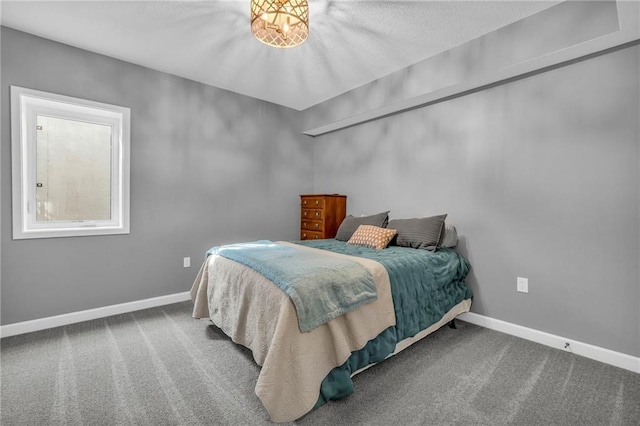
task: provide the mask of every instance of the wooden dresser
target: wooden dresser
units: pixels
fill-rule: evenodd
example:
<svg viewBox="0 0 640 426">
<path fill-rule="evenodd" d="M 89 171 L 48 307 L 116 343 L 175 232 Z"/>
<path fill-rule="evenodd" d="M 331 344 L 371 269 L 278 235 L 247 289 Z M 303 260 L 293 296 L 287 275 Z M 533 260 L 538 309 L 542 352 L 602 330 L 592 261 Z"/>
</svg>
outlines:
<svg viewBox="0 0 640 426">
<path fill-rule="evenodd" d="M 334 238 L 339 227 L 346 215 L 346 196 L 335 194 L 313 194 L 309 195 L 301 195 L 301 225 L 300 240 Z"/>
</svg>

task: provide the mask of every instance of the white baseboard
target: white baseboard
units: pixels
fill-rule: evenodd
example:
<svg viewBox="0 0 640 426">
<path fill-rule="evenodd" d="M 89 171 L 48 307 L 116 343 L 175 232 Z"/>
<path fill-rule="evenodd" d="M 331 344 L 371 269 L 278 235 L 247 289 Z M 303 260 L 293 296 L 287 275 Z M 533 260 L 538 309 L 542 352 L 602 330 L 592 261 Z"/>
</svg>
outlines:
<svg viewBox="0 0 640 426">
<path fill-rule="evenodd" d="M 551 347 L 569 352 L 611 365 L 635 372 L 640 374 L 640 358 L 581 342 L 522 326 L 469 312 L 457 316 L 460 320 L 518 337 Z"/>
<path fill-rule="evenodd" d="M 0 326 L 0 337 L 7 337 L 37 331 L 71 324 L 140 310 L 190 300 L 190 292 L 179 293 L 108 306 L 65 314 L 16 323 Z"/>
</svg>

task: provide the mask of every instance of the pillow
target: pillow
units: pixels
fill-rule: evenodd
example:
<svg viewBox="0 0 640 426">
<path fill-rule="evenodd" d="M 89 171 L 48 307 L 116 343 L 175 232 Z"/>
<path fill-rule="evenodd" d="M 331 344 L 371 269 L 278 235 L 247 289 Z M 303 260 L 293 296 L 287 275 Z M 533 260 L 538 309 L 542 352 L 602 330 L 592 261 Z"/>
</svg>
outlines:
<svg viewBox="0 0 640 426">
<path fill-rule="evenodd" d="M 457 235 L 457 231 L 454 225 L 445 222 L 444 232 L 443 233 L 444 235 L 442 239 L 441 246 L 447 248 L 452 248 L 456 246 L 458 241 Z"/>
<path fill-rule="evenodd" d="M 397 232 L 395 229 L 384 228 L 371 225 L 360 225 L 347 242 L 347 244 L 356 245 L 377 249 L 378 250 L 386 248 Z"/>
<path fill-rule="evenodd" d="M 345 218 L 338 229 L 335 239 L 338 240 L 347 242 L 360 225 L 371 225 L 384 228 L 388 222 L 388 211 L 369 216 L 355 217 L 350 215 Z"/>
<path fill-rule="evenodd" d="M 389 221 L 388 226 L 394 229 L 398 232 L 395 244 L 399 246 L 408 247 L 433 251 L 441 244 L 444 232 L 443 233 L 444 224 L 447 214 L 423 218 L 401 219 L 396 219 Z"/>
</svg>

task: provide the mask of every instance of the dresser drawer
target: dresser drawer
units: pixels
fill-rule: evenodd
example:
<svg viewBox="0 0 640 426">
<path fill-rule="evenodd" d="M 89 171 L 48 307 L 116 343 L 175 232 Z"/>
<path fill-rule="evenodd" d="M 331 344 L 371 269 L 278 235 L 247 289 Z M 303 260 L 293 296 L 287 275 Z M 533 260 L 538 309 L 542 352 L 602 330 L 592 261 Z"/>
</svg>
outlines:
<svg viewBox="0 0 640 426">
<path fill-rule="evenodd" d="M 324 221 L 322 220 L 307 220 L 303 219 L 301 222 L 301 228 L 302 230 L 306 230 L 324 232 Z"/>
<path fill-rule="evenodd" d="M 326 238 L 322 232 L 311 231 L 301 230 L 300 239 L 303 240 L 318 239 L 322 239 Z"/>
<path fill-rule="evenodd" d="M 321 208 L 321 209 L 325 207 L 325 199 L 321 197 L 304 197 L 301 201 L 302 208 Z"/>
<path fill-rule="evenodd" d="M 318 209 L 302 208 L 301 213 L 302 220 L 303 219 L 312 219 L 321 220 L 324 218 L 324 214 L 322 209 Z"/>
</svg>

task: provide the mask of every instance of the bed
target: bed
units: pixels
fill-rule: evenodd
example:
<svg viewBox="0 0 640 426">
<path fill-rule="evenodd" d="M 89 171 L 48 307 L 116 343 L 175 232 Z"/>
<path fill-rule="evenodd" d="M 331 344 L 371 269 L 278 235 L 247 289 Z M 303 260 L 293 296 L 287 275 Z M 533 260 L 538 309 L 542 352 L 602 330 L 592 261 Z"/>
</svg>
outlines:
<svg viewBox="0 0 640 426">
<path fill-rule="evenodd" d="M 271 243 L 283 249 L 355 263 L 367 270 L 373 280 L 377 294 L 375 300 L 358 306 L 304 332 L 293 300 L 262 272 L 211 249 L 201 268 L 191 290 L 195 318 L 208 318 L 235 342 L 250 349 L 257 364 L 262 367 L 254 389 L 273 422 L 293 421 L 329 401 L 344 398 L 353 392 L 352 376 L 395 354 L 451 321 L 458 315 L 470 310 L 472 294 L 464 281 L 469 269 L 469 262 L 452 248 L 441 248 L 434 252 L 405 247 L 390 246 L 381 251 L 332 239 Z"/>
</svg>

